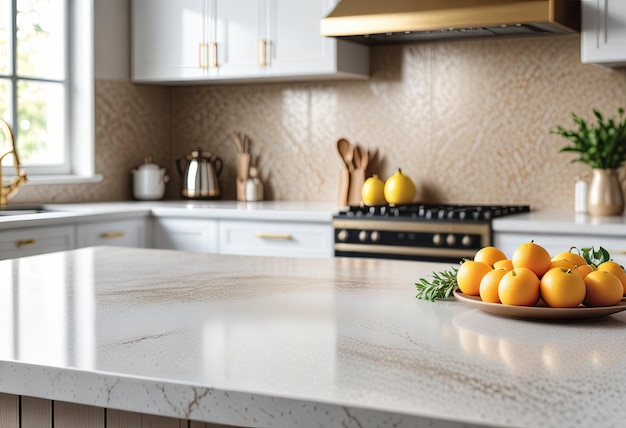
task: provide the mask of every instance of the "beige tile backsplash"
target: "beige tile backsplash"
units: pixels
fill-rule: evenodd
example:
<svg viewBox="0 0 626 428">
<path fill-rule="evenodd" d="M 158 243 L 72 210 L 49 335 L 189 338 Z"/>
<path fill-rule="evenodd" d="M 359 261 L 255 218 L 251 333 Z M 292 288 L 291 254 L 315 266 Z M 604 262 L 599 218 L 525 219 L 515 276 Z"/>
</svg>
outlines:
<svg viewBox="0 0 626 428">
<path fill-rule="evenodd" d="M 168 184 L 168 197 L 179 198 L 180 181 L 173 160 L 200 146 L 223 158 L 225 166 L 220 181 L 223 199 L 235 199 L 235 154 L 231 138 L 233 132 L 246 133 L 252 140 L 252 152 L 266 184 L 266 199 L 336 201 L 340 160 L 335 151 L 335 141 L 341 136 L 377 154 L 369 170 L 385 178 L 401 167 L 418 185 L 420 199 L 428 202 L 528 204 L 538 209 L 573 209 L 574 177 L 587 169 L 582 165 L 569 163 L 573 156 L 557 152 L 567 141 L 548 132 L 556 124 L 571 126 L 571 111 L 590 118 L 592 107 L 614 116 L 619 106 L 626 106 L 626 70 L 612 70 L 580 63 L 578 35 L 562 37 L 456 41 L 372 48 L 372 78 L 362 81 L 174 87 L 145 86 L 116 81 L 96 81 L 96 170 L 104 175 L 103 183 L 65 186 L 24 186 L 15 202 L 67 202 L 123 200 L 132 198 L 130 170 L 149 154 L 167 168 L 173 180 Z"/>
</svg>

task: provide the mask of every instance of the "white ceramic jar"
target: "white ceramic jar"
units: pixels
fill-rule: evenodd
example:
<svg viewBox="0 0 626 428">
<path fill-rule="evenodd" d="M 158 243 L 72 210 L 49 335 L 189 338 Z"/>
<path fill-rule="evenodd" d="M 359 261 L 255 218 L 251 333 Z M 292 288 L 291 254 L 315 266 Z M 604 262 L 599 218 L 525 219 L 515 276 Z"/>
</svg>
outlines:
<svg viewBox="0 0 626 428">
<path fill-rule="evenodd" d="M 133 193 L 135 198 L 139 200 L 157 200 L 163 198 L 165 191 L 165 184 L 169 181 L 169 177 L 166 174 L 166 169 L 160 167 L 152 162 L 152 158 L 148 157 L 143 164 L 136 169 L 132 171 L 133 177 Z"/>
</svg>

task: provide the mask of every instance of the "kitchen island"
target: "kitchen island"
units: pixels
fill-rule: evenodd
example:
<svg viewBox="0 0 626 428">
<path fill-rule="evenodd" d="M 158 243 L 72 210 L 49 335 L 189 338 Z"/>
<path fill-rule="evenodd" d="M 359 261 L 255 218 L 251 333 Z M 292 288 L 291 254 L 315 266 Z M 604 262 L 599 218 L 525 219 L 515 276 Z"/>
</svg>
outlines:
<svg viewBox="0 0 626 428">
<path fill-rule="evenodd" d="M 500 318 L 471 308 L 453 298 L 436 304 L 415 299 L 415 281 L 451 265 L 402 261 L 229 256 L 184 251 L 93 247 L 0 262 L 0 404 L 9 410 L 14 396 L 85 405 L 97 419 L 112 423 L 113 417 L 97 418 L 105 409 L 200 422 L 252 426 L 394 427 L 533 426 L 533 427 L 595 427 L 623 426 L 626 419 L 626 312 L 587 322 L 537 322 Z M 0 423 L 8 416 L 0 407 Z"/>
</svg>

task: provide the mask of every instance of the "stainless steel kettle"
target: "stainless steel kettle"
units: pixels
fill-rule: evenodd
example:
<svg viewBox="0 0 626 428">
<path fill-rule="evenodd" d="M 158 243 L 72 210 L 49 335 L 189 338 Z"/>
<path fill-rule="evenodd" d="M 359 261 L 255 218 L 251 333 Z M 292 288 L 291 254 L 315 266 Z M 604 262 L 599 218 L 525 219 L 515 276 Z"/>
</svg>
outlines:
<svg viewBox="0 0 626 428">
<path fill-rule="evenodd" d="M 218 179 L 222 171 L 223 163 L 220 158 L 199 148 L 182 157 L 175 160 L 178 171 L 182 178 L 182 197 L 192 199 L 216 199 L 220 197 L 220 192 Z"/>
</svg>

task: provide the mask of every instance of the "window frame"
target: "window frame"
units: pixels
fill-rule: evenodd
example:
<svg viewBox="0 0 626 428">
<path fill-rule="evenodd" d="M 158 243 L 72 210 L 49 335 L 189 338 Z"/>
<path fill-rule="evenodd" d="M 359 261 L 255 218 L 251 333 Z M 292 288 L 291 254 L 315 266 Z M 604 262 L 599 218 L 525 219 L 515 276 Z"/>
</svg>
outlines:
<svg viewBox="0 0 626 428">
<path fill-rule="evenodd" d="M 29 183 L 40 184 L 91 183 L 102 181 L 102 176 L 95 171 L 95 132 L 94 79 L 94 0 L 67 0 L 66 18 L 68 35 L 66 41 L 66 97 L 67 109 L 65 129 L 66 135 L 65 149 L 68 156 L 69 169 L 53 172 L 52 167 L 47 170 L 37 168 L 33 171 L 23 167 L 27 174 Z M 15 176 L 14 169 L 6 167 L 2 170 L 8 180 Z M 16 40 L 12 40 L 12 61 L 16 59 Z M 12 97 L 14 118 L 16 114 L 16 93 Z M 14 88 L 17 77 L 14 69 L 12 75 Z M 13 13 L 15 11 L 17 0 L 12 0 Z M 15 25 L 15 13 L 12 14 L 13 25 Z"/>
</svg>

